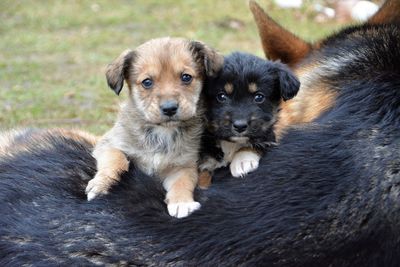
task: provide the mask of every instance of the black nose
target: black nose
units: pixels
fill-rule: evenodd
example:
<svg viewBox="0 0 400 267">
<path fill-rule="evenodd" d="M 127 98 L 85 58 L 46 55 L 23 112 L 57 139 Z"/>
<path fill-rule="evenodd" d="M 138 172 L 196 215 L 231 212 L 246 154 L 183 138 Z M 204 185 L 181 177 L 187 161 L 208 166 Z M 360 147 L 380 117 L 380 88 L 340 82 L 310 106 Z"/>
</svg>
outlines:
<svg viewBox="0 0 400 267">
<path fill-rule="evenodd" d="M 168 100 L 170 101 L 166 101 L 160 105 L 160 108 L 163 114 L 170 117 L 176 114 L 178 109 L 178 105 L 176 101 L 174 101 Z"/>
<path fill-rule="evenodd" d="M 233 126 L 234 130 L 238 132 L 238 133 L 242 133 L 243 132 L 247 129 L 248 125 L 247 121 L 243 120 L 238 120 L 233 122 Z"/>
</svg>

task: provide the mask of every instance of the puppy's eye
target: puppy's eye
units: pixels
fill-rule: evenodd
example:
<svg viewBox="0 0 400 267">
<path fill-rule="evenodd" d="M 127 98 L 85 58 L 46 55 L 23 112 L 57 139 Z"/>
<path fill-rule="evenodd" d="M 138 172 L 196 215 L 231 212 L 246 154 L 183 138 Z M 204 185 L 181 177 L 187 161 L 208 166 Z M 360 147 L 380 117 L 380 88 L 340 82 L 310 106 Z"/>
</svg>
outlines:
<svg viewBox="0 0 400 267">
<path fill-rule="evenodd" d="M 147 78 L 148 79 L 143 80 L 141 84 L 142 84 L 142 85 L 145 89 L 149 89 L 152 88 L 153 84 L 153 81 L 151 79 Z"/>
<path fill-rule="evenodd" d="M 265 98 L 265 97 L 264 95 L 260 93 L 256 93 L 254 97 L 254 102 L 258 104 L 260 104 L 264 102 Z"/>
<path fill-rule="evenodd" d="M 181 75 L 181 81 L 184 83 L 189 84 L 192 80 L 192 76 L 188 74 L 184 73 Z"/>
<path fill-rule="evenodd" d="M 217 102 L 224 103 L 227 99 L 228 98 L 227 95 L 225 93 L 221 93 L 217 94 L 216 99 L 219 101 Z"/>
</svg>

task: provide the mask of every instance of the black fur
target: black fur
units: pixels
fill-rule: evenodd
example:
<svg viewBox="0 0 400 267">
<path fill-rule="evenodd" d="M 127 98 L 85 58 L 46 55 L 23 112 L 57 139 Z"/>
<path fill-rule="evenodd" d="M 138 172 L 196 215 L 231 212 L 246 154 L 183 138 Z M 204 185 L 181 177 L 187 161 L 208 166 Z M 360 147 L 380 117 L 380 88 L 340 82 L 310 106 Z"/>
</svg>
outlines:
<svg viewBox="0 0 400 267">
<path fill-rule="evenodd" d="M 216 77 L 208 79 L 205 87 L 206 103 L 207 107 L 206 111 L 207 119 L 209 125 L 208 129 L 213 136 L 218 139 L 230 141 L 232 137 L 245 137 L 249 138 L 249 143 L 261 152 L 273 142 L 275 141 L 275 136 L 272 129 L 275 122 L 278 108 L 281 99 L 287 100 L 294 97 L 299 89 L 300 83 L 291 71 L 284 65 L 278 62 L 269 61 L 250 54 L 239 52 L 235 52 L 224 58 L 224 66 Z M 236 132 L 233 126 L 234 122 L 239 120 L 247 122 L 248 126 L 247 130 L 241 133 Z M 264 102 L 260 103 L 255 103 L 255 95 L 262 94 L 265 98 Z M 227 83 L 233 86 L 233 93 L 227 93 L 224 88 Z M 222 103 L 217 100 L 219 94 L 224 93 L 227 100 Z M 254 84 L 257 88 L 257 92 L 249 92 L 249 84 Z"/>
<path fill-rule="evenodd" d="M 278 76 L 279 82 L 280 95 L 283 100 L 285 101 L 291 99 L 296 96 L 297 93 L 300 87 L 300 83 L 297 78 L 293 75 L 286 65 L 279 63 L 274 62 L 277 70 L 276 71 Z"/>
<path fill-rule="evenodd" d="M 218 75 L 207 79 L 204 91 L 206 107 L 207 127 L 202 138 L 199 168 L 201 172 L 206 171 L 211 175 L 216 168 L 227 165 L 232 161 L 231 154 L 241 149 L 249 149 L 261 155 L 276 141 L 273 127 L 277 119 L 279 105 L 282 99 L 286 101 L 296 95 L 300 86 L 299 81 L 289 69 L 283 64 L 263 59 L 247 53 L 235 52 L 224 58 L 224 64 Z M 220 145 L 223 140 L 235 143 L 239 143 L 237 147 L 224 152 Z M 234 126 L 238 124 L 244 126 L 245 130 L 238 131 Z M 257 97 L 263 97 L 262 102 L 256 102 Z M 220 99 L 222 93 L 224 101 Z"/>
<path fill-rule="evenodd" d="M 335 57 L 344 51 L 351 52 L 357 47 L 362 58 L 379 58 L 380 64 L 365 63 L 364 68 L 372 71 L 358 73 L 358 60 L 347 61 L 346 70 L 340 79 L 325 77 L 326 81 L 334 83 L 339 93 L 335 106 L 314 123 L 291 129 L 278 147 L 272 148 L 261 161 L 258 170 L 243 179 L 220 179 L 229 176 L 227 170 L 217 171 L 215 181 L 210 190 L 199 192 L 196 197 L 202 204 L 202 208 L 183 220 L 169 217 L 162 199 L 163 191 L 159 184 L 132 169 L 122 178 L 122 182 L 107 196 L 88 203 L 83 192 L 87 182 L 95 173 L 95 162 L 90 153 L 91 147 L 87 144 L 56 136 L 48 137 L 41 141 L 53 144 L 53 148 L 47 148 L 26 138 L 25 142 L 30 149 L 0 158 L 0 266 L 20 266 L 24 264 L 39 266 L 87 266 L 101 264 L 172 266 L 395 266 L 400 266 L 400 54 L 400 50 L 385 50 L 400 43 L 400 34 L 390 36 L 387 31 L 395 30 L 400 33 L 400 27 L 376 26 L 381 38 L 368 42 L 370 34 L 361 27 L 353 31 L 364 33 L 344 36 L 339 44 L 327 44 L 321 51 L 323 57 Z"/>
</svg>

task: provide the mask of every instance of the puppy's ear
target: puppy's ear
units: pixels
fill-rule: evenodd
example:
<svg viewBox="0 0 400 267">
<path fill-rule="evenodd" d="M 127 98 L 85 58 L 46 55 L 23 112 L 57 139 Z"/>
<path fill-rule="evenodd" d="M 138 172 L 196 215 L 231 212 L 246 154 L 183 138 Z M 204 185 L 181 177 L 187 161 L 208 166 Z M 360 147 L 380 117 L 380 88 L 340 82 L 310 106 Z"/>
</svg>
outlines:
<svg viewBox="0 0 400 267">
<path fill-rule="evenodd" d="M 106 70 L 106 74 L 107 82 L 110 88 L 118 95 L 122 89 L 124 80 L 128 78 L 133 66 L 133 61 L 135 56 L 135 52 L 131 50 L 126 50 L 111 63 L 107 66 Z"/>
<path fill-rule="evenodd" d="M 205 73 L 208 77 L 212 77 L 216 76 L 223 66 L 224 61 L 224 57 L 219 53 L 205 44 L 201 42 L 197 41 L 191 41 L 189 44 L 190 49 L 193 54 L 193 55 L 197 62 L 201 64 L 204 67 Z"/>
<path fill-rule="evenodd" d="M 282 99 L 286 101 L 295 97 L 298 92 L 300 88 L 300 82 L 297 78 L 287 66 L 281 63 L 277 62 L 275 62 L 276 70 L 278 78 L 280 94 Z"/>
</svg>

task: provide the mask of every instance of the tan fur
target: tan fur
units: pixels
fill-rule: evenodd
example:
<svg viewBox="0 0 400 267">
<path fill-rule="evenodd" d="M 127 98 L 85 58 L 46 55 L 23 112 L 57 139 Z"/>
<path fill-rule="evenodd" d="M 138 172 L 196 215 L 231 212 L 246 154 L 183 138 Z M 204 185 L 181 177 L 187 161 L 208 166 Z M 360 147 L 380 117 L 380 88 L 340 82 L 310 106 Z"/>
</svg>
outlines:
<svg viewBox="0 0 400 267">
<path fill-rule="evenodd" d="M 255 83 L 251 83 L 250 82 L 249 87 L 248 89 L 250 93 L 254 93 L 257 92 L 258 88 L 257 90 L 257 85 Z"/>
<path fill-rule="evenodd" d="M 113 128 L 103 136 L 96 146 L 93 153 L 98 165 L 98 172 L 93 180 L 89 182 L 87 189 L 88 200 L 100 194 L 106 194 L 111 186 L 119 181 L 121 173 L 128 170 L 128 159 L 132 160 L 137 167 L 149 175 L 156 176 L 163 181 L 167 191 L 166 200 L 168 205 L 186 203 L 182 207 L 190 209 L 191 203 L 195 203 L 193 199 L 193 191 L 197 182 L 197 168 L 198 152 L 203 126 L 203 105 L 200 96 L 205 75 L 215 73 L 222 67 L 223 57 L 202 43 L 175 38 L 161 38 L 148 41 L 133 51 L 129 50 L 124 52 L 112 63 L 108 66 L 106 74 L 110 87 L 118 93 L 122 87 L 120 79 L 126 80 L 129 88 L 129 98 L 121 108 L 118 118 Z M 159 107 L 166 101 L 176 101 L 178 105 L 178 111 L 173 120 L 162 114 Z M 144 87 L 141 82 L 146 79 L 153 80 L 153 86 L 149 89 Z M 184 84 L 181 79 L 182 74 L 192 75 L 192 81 Z M 192 210 L 187 213 L 170 214 L 177 217 L 187 216 Z"/>
<path fill-rule="evenodd" d="M 23 129 L 25 130 L 11 130 L 0 134 L 0 155 L 7 155 L 7 154 L 16 149 L 11 150 L 11 148 L 14 144 L 14 143 L 17 137 L 21 135 L 25 135 L 27 130 Z M 19 144 L 17 143 L 15 143 L 15 144 Z"/>
<path fill-rule="evenodd" d="M 185 168 L 183 167 L 174 168 L 173 170 L 168 172 L 163 175 L 165 177 L 163 185 L 167 192 L 165 200 L 167 204 L 185 202 L 189 202 L 193 201 L 193 191 L 197 184 L 198 178 L 198 174 L 197 165 L 193 165 L 195 166 Z"/>
<path fill-rule="evenodd" d="M 274 130 L 278 142 L 285 132 L 285 129 L 292 125 L 297 124 L 310 122 L 314 120 L 324 112 L 334 105 L 338 93 L 332 89 L 322 81 L 318 81 L 318 77 L 309 77 L 319 70 L 317 66 L 298 68 L 296 73 L 300 79 L 301 85 L 299 92 L 295 98 L 285 102 L 281 101 L 280 108 L 281 110 L 278 114 L 278 118 L 277 122 L 274 126 Z"/>
<path fill-rule="evenodd" d="M 75 140 L 80 141 L 84 140 L 90 144 L 94 145 L 98 138 L 92 134 L 78 130 L 72 129 L 62 129 L 57 128 L 53 129 L 42 130 L 34 129 L 16 129 L 7 131 L 0 134 L 0 155 L 9 156 L 16 155 L 20 152 L 30 149 L 27 145 L 30 144 L 20 141 L 26 138 L 34 139 L 38 140 L 42 148 L 51 148 L 49 142 L 45 142 L 47 137 L 56 136 L 63 136 L 66 138 L 70 138 Z"/>
<path fill-rule="evenodd" d="M 231 94 L 233 93 L 233 89 L 234 89 L 232 84 L 231 83 L 227 83 L 224 85 L 224 89 L 227 94 Z"/>
<path fill-rule="evenodd" d="M 202 189 L 206 189 L 211 185 L 212 177 L 211 173 L 208 171 L 201 171 L 199 174 L 198 182 L 198 186 Z"/>
<path fill-rule="evenodd" d="M 89 181 L 88 187 L 94 188 L 98 191 L 104 192 L 108 192 L 111 186 L 119 182 L 120 180 L 120 175 L 128 170 L 129 166 L 129 162 L 125 155 L 119 150 L 114 148 L 107 147 L 102 152 L 95 155 L 97 162 L 97 172 L 95 178 Z"/>
<path fill-rule="evenodd" d="M 280 112 L 278 122 L 274 125 L 274 129 L 276 136 L 277 140 L 279 141 L 285 132 L 288 127 L 292 125 L 310 122 L 317 118 L 325 111 L 331 107 L 334 103 L 336 98 L 336 94 L 328 90 L 325 95 L 323 91 L 319 91 L 313 94 L 311 99 L 307 100 L 303 99 L 303 101 L 293 101 L 289 103 L 281 103 L 282 111 Z M 308 105 L 307 108 L 303 106 Z"/>
<path fill-rule="evenodd" d="M 78 141 L 84 139 L 88 142 L 93 145 L 96 143 L 99 138 L 99 137 L 96 136 L 91 134 L 90 133 L 75 129 L 67 130 L 69 129 L 52 129 L 47 131 L 50 133 L 57 133 L 63 135 L 63 136 L 71 138 Z"/>
</svg>

